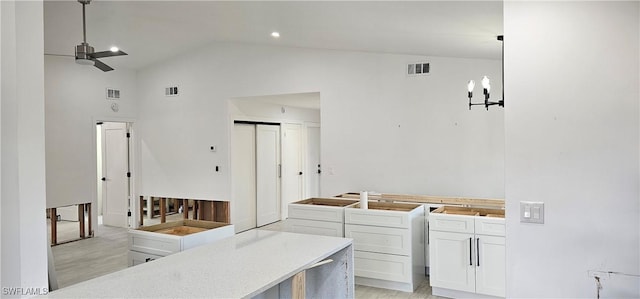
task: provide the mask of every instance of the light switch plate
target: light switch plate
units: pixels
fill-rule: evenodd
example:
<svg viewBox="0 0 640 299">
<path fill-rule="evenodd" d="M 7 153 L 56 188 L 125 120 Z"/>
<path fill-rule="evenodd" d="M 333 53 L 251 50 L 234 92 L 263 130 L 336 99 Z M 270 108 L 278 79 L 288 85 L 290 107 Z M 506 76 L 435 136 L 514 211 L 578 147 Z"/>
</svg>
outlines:
<svg viewBox="0 0 640 299">
<path fill-rule="evenodd" d="M 538 202 L 520 201 L 520 221 L 523 223 L 533 223 L 544 224 L 544 202 Z"/>
</svg>

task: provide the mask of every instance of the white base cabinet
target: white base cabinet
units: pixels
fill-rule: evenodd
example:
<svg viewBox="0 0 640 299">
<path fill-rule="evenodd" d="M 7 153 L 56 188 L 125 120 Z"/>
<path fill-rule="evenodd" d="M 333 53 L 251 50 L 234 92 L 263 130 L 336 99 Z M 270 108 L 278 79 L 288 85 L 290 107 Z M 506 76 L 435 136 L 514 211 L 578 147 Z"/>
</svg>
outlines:
<svg viewBox="0 0 640 299">
<path fill-rule="evenodd" d="M 285 231 L 296 233 L 319 235 L 338 237 L 344 237 L 344 209 L 358 202 L 351 200 L 328 198 L 310 198 L 304 200 L 288 204 L 288 217 L 284 223 Z"/>
<path fill-rule="evenodd" d="M 345 209 L 345 237 L 353 239 L 356 284 L 392 289 L 408 292 L 413 292 L 420 282 L 425 279 L 424 268 L 424 206 L 416 204 L 384 203 L 369 202 L 369 209 L 360 209 L 357 205 Z"/>
<path fill-rule="evenodd" d="M 175 253 L 206 244 L 212 243 L 227 237 L 235 236 L 234 226 L 230 224 L 216 222 L 195 220 L 184 220 L 182 221 L 170 222 L 129 230 L 129 240 L 128 265 L 133 266 L 160 258 Z"/>
<path fill-rule="evenodd" d="M 444 207 L 433 212 L 429 218 L 430 282 L 434 295 L 453 297 L 475 297 L 470 294 L 505 297 L 505 229 L 504 218 L 485 216 L 501 214 L 490 214 L 491 212 L 504 214 L 503 210 L 492 210 Z M 470 215 L 464 215 L 463 211 L 468 209 L 478 212 Z M 450 213 L 441 213 L 446 211 Z"/>
</svg>

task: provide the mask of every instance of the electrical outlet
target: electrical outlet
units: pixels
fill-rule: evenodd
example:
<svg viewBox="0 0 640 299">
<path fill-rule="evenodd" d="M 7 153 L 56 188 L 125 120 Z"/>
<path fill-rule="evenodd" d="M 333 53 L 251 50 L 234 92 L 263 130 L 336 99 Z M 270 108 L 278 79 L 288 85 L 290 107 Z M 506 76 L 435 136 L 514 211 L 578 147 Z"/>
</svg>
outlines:
<svg viewBox="0 0 640 299">
<path fill-rule="evenodd" d="M 534 202 L 520 201 L 520 221 L 523 223 L 533 223 L 544 224 L 544 202 Z"/>
</svg>

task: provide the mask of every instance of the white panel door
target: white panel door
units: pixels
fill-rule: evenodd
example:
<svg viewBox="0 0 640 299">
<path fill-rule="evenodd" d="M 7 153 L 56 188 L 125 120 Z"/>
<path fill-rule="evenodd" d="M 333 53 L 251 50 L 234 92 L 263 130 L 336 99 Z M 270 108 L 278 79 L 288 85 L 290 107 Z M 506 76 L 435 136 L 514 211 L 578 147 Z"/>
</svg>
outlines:
<svg viewBox="0 0 640 299">
<path fill-rule="evenodd" d="M 429 236 L 430 272 L 430 286 L 470 292 L 475 292 L 475 267 L 473 263 L 473 248 L 474 244 L 473 234 L 443 232 L 437 231 L 430 231 Z"/>
<path fill-rule="evenodd" d="M 303 199 L 303 180 L 302 151 L 302 125 L 298 124 L 284 124 L 282 128 L 282 206 L 286 207 L 289 203 Z M 287 219 L 287 209 L 282 209 L 282 219 Z"/>
<path fill-rule="evenodd" d="M 256 226 L 256 167 L 255 152 L 256 146 L 255 142 L 256 138 L 255 129 L 255 125 L 245 124 L 235 124 L 232 145 L 232 180 L 233 198 L 231 204 L 232 222 L 235 226 L 236 233 L 257 227 Z"/>
<path fill-rule="evenodd" d="M 280 153 L 280 127 L 273 125 L 256 125 L 256 155 L 257 215 L 257 226 L 263 226 L 280 220 L 280 179 L 279 175 Z"/>
<path fill-rule="evenodd" d="M 491 295 L 501 297 L 505 297 L 505 237 L 476 235 L 476 248 L 477 252 L 476 273 L 476 292 L 482 294 Z"/>
<path fill-rule="evenodd" d="M 320 127 L 317 125 L 308 125 L 306 132 L 306 175 L 306 190 L 305 197 L 309 198 L 314 197 L 320 197 L 320 188 L 321 176 L 320 171 L 321 167 L 320 154 L 320 147 L 321 143 L 320 134 Z"/>
<path fill-rule="evenodd" d="M 127 127 L 126 123 L 108 123 L 106 122 L 101 125 L 103 178 L 102 177 L 103 184 L 102 188 L 103 196 L 103 224 L 106 225 L 120 227 L 128 227 L 128 218 L 127 214 L 128 210 L 128 179 L 127 175 L 128 169 L 128 150 Z"/>
</svg>

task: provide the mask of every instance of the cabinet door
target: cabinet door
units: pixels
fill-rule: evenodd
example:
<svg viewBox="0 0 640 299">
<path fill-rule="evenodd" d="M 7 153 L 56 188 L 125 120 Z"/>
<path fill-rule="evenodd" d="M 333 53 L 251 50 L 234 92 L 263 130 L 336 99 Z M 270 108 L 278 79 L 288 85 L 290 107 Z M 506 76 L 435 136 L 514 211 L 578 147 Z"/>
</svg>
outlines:
<svg viewBox="0 0 640 299">
<path fill-rule="evenodd" d="M 473 263 L 475 257 L 473 257 L 475 243 L 474 234 L 455 233 L 435 231 L 431 230 L 429 234 L 430 275 L 430 286 L 470 292 L 475 292 L 475 266 Z"/>
<path fill-rule="evenodd" d="M 475 244 L 477 252 L 476 279 L 476 293 L 505 297 L 505 237 L 501 237 L 480 235 L 476 235 Z"/>
</svg>

